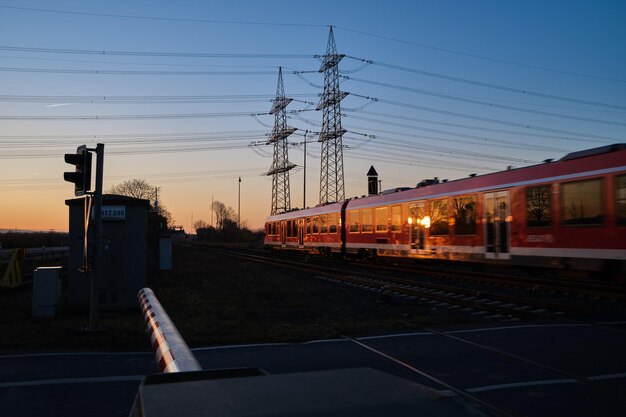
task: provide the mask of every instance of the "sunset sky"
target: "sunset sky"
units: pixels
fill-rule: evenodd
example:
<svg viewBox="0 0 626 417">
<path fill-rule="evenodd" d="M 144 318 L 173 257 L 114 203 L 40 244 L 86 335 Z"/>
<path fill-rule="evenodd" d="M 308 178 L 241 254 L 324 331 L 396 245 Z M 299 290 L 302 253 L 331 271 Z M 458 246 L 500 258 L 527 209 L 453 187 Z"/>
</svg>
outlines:
<svg viewBox="0 0 626 417">
<path fill-rule="evenodd" d="M 21 1 L 0 0 L 0 229 L 68 230 L 67 198 L 74 198 L 72 185 L 63 181 L 63 172 L 73 169 L 62 158 L 82 144 L 105 143 L 104 188 L 137 177 L 161 188 L 160 200 L 188 232 L 194 219 L 209 221 L 211 198 L 237 209 L 238 180 L 241 176 L 241 222 L 252 228 L 260 228 L 271 207 L 271 177 L 264 176 L 272 163 L 272 148 L 264 143 L 275 121 L 269 113 L 276 90 L 278 67 L 282 65 L 286 95 L 295 99 L 288 107 L 290 126 L 299 129 L 290 139 L 289 160 L 299 166 L 291 172 L 291 207 L 303 207 L 304 159 L 302 144 L 307 135 L 306 206 L 318 204 L 320 149 L 316 134 L 320 130 L 322 115 L 315 109 L 324 79 L 318 69 L 326 47 L 329 25 L 333 25 L 338 52 L 347 55 L 341 62 L 342 90 L 351 93 L 342 101 L 346 197 L 367 194 L 367 169 L 374 164 L 384 189 L 414 185 L 424 178 L 457 178 L 539 163 L 572 151 L 626 141 L 626 1 L 317 1 L 313 2 L 261 1 Z"/>
</svg>

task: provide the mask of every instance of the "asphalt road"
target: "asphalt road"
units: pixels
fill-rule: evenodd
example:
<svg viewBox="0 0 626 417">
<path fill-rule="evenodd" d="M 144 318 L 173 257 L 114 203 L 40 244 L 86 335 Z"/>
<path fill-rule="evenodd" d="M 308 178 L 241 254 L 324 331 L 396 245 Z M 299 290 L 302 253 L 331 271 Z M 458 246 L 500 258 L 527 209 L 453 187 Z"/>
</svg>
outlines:
<svg viewBox="0 0 626 417">
<path fill-rule="evenodd" d="M 622 416 L 626 407 L 626 322 L 595 324 L 524 325 L 484 328 L 477 327 L 434 329 L 442 334 L 425 331 L 403 334 L 358 338 L 358 343 L 345 339 L 318 341 L 295 344 L 273 344 L 207 347 L 192 350 L 204 369 L 258 367 L 272 374 L 364 367 L 369 367 L 451 393 L 449 388 L 443 387 L 410 369 L 415 368 L 435 377 L 456 388 L 461 388 L 514 416 Z M 8 416 L 128 416 L 140 380 L 145 375 L 158 372 L 152 354 L 144 353 L 50 354 L 0 356 L 0 414 Z"/>
</svg>

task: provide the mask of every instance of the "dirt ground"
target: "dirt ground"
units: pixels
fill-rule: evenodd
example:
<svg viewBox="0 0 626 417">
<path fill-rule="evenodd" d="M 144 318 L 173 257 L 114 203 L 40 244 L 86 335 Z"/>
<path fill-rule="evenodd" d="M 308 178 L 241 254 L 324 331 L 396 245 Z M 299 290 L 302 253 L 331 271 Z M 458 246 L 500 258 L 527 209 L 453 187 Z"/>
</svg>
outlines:
<svg viewBox="0 0 626 417">
<path fill-rule="evenodd" d="M 173 255 L 174 270 L 160 273 L 156 290 L 159 299 L 185 339 L 191 347 L 227 344 L 303 341 L 338 337 L 343 334 L 353 336 L 399 331 L 415 330 L 427 325 L 462 322 L 468 319 L 449 310 L 412 302 L 381 303 L 378 294 L 322 280 L 306 273 L 290 271 L 188 247 L 175 247 Z M 98 331 L 85 330 L 89 322 L 88 314 L 73 314 L 63 311 L 54 319 L 33 319 L 31 315 L 32 286 L 26 286 L 19 289 L 0 291 L 0 353 L 10 353 L 68 351 L 115 351 L 150 350 L 149 342 L 139 310 L 99 314 Z"/>
</svg>

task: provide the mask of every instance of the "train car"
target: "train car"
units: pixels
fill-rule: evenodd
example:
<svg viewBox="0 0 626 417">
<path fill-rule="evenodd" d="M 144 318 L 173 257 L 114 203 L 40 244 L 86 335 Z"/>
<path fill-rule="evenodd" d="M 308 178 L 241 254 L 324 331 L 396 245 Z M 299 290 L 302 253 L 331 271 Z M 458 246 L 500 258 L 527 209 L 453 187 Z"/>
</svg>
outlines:
<svg viewBox="0 0 626 417">
<path fill-rule="evenodd" d="M 268 247 L 286 249 L 303 249 L 327 254 L 341 251 L 342 241 L 341 215 L 342 209 L 346 202 L 339 202 L 302 210 L 296 210 L 271 216 L 267 220 L 265 226 L 265 245 Z"/>
<path fill-rule="evenodd" d="M 301 240 L 312 247 L 368 256 L 393 256 L 485 260 L 594 270 L 607 269 L 623 273 L 626 256 L 626 143 L 570 153 L 558 161 L 547 161 L 542 164 L 450 181 L 424 180 L 414 188 L 390 190 L 379 194 L 306 210 L 302 210 L 273 217 L 271 222 L 287 222 L 297 220 L 305 224 L 326 213 L 326 224 L 337 222 L 332 234 L 329 228 L 303 228 Z"/>
</svg>

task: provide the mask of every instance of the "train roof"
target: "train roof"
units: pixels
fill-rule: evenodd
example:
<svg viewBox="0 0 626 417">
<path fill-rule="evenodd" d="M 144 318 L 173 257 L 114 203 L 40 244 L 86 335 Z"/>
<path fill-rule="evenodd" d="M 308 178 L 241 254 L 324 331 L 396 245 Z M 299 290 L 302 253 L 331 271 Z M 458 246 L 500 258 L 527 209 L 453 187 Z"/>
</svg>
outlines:
<svg viewBox="0 0 626 417">
<path fill-rule="evenodd" d="M 559 160 L 564 161 L 582 158 L 609 153 L 626 149 L 626 144 L 622 143 L 617 143 L 619 144 L 614 144 L 590 149 L 573 152 L 569 153 Z"/>
<path fill-rule="evenodd" d="M 405 190 L 398 188 L 398 192 L 351 199 L 347 207 L 349 209 L 379 205 L 386 202 L 397 203 L 429 198 L 435 198 L 495 190 L 538 183 L 546 183 L 603 174 L 613 172 L 626 171 L 626 144 L 620 143 L 571 153 L 556 161 L 547 160 L 543 163 L 531 166 L 511 169 L 482 175 L 471 175 L 467 177 L 450 181 L 434 179 L 421 181 L 416 187 Z"/>
<path fill-rule="evenodd" d="M 377 195 L 349 198 L 346 210 L 383 204 L 388 203 L 393 204 L 430 198 L 436 198 L 502 189 L 506 189 L 511 187 L 560 181 L 616 172 L 626 171 L 626 143 L 619 143 L 570 153 L 556 161 L 548 160 L 540 164 L 480 175 L 473 174 L 468 177 L 448 181 L 435 179 L 421 181 L 415 188 L 398 187 Z M 293 211 L 268 217 L 268 220 L 274 221 L 293 218 L 297 211 L 304 216 L 308 216 L 340 211 L 343 202 L 338 202 L 306 209 Z"/>
<path fill-rule="evenodd" d="M 345 201 L 340 201 L 342 202 L 337 202 L 320 205 L 311 208 L 301 209 L 294 209 L 290 211 L 269 216 L 268 215 L 267 221 L 277 221 L 286 219 L 290 219 L 294 217 L 294 213 L 306 212 L 306 216 L 324 214 L 336 212 L 340 211 L 342 205 Z"/>
</svg>

